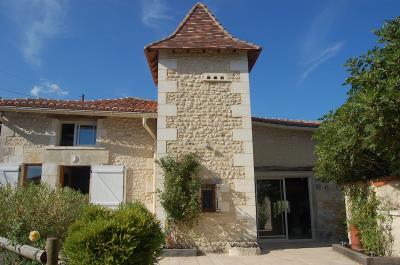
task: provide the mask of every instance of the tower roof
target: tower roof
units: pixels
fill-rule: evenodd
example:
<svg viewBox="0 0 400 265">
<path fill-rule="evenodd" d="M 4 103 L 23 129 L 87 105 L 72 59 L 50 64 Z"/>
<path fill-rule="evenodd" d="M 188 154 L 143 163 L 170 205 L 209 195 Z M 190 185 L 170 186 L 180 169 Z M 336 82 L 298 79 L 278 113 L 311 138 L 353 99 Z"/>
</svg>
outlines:
<svg viewBox="0 0 400 265">
<path fill-rule="evenodd" d="M 167 37 L 150 44 L 145 47 L 145 53 L 152 75 L 154 81 L 157 85 L 158 67 L 158 56 L 159 50 L 166 49 L 222 49 L 243 50 L 247 51 L 248 57 L 249 71 L 252 69 L 261 51 L 261 47 L 257 45 L 244 41 L 238 39 L 234 37 L 227 31 L 223 27 L 205 5 L 201 3 L 197 3 L 192 8 L 174 32 Z"/>
</svg>

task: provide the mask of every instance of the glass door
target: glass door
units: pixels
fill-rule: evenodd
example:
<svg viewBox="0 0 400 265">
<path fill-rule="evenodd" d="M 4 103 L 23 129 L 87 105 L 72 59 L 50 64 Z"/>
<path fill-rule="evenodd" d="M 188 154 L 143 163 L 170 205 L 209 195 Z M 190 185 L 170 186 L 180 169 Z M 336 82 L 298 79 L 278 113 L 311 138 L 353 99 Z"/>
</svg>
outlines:
<svg viewBox="0 0 400 265">
<path fill-rule="evenodd" d="M 309 193 L 308 178 L 303 178 L 286 178 L 264 179 L 260 179 L 256 181 L 257 218 L 257 232 L 259 238 L 282 239 L 312 239 L 311 219 L 310 200 Z"/>
<path fill-rule="evenodd" d="M 308 178 L 286 178 L 285 181 L 286 199 L 290 206 L 287 210 L 288 236 L 289 239 L 311 239 L 312 237 L 311 225 L 310 202 L 309 197 Z"/>
<path fill-rule="evenodd" d="M 284 196 L 285 195 L 284 188 L 284 179 L 263 179 L 261 180 L 257 180 L 256 184 L 257 200 L 257 230 L 259 238 L 286 238 L 286 221 L 285 223 L 286 215 L 286 202 Z"/>
</svg>

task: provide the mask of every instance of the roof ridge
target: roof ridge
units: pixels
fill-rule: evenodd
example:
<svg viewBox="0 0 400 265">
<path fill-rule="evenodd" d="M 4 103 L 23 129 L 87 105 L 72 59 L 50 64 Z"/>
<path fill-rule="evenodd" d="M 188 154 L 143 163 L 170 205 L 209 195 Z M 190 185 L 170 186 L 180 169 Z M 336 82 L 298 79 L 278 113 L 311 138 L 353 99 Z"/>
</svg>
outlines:
<svg viewBox="0 0 400 265">
<path fill-rule="evenodd" d="M 197 2 L 198 5 L 203 7 L 207 13 L 214 21 L 219 28 L 226 34 L 231 38 L 236 41 L 244 43 L 250 45 L 255 46 L 256 49 L 261 49 L 261 47 L 260 46 L 247 41 L 241 40 L 231 34 L 219 21 L 216 17 L 209 9 L 206 5 L 200 2 Z"/>
</svg>

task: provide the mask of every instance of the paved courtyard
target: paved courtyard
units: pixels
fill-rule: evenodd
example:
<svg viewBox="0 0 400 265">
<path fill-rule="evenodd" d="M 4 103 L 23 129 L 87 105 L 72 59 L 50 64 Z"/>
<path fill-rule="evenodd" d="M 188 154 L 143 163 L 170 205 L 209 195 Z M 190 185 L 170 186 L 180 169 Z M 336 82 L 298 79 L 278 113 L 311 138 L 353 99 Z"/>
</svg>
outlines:
<svg viewBox="0 0 400 265">
<path fill-rule="evenodd" d="M 231 257 L 224 254 L 208 254 L 204 256 L 190 257 L 174 257 L 164 258 L 160 261 L 159 265 L 256 265 L 260 264 L 273 265 L 356 265 L 358 264 L 345 257 L 331 250 L 331 247 L 317 247 L 315 248 L 280 249 L 271 250 L 262 255 L 257 256 L 237 257 Z"/>
</svg>

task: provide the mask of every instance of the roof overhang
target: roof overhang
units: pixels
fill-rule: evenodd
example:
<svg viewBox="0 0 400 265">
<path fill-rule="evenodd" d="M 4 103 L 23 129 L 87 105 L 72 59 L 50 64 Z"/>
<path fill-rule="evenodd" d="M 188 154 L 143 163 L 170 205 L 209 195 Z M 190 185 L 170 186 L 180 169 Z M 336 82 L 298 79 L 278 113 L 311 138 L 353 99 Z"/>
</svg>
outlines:
<svg viewBox="0 0 400 265">
<path fill-rule="evenodd" d="M 274 128 L 285 129 L 293 130 L 306 131 L 314 132 L 315 131 L 319 128 L 318 127 L 302 126 L 291 125 L 281 124 L 277 124 L 266 122 L 252 121 L 252 124 L 257 126 L 261 126 Z"/>
<path fill-rule="evenodd" d="M 130 112 L 106 111 L 81 110 L 61 109 L 40 108 L 24 107 L 4 106 L 0 106 L 0 111 L 19 112 L 41 113 L 46 114 L 51 114 L 72 115 L 95 116 L 118 117 L 142 118 L 144 117 L 149 118 L 157 118 L 157 113 Z"/>
</svg>

